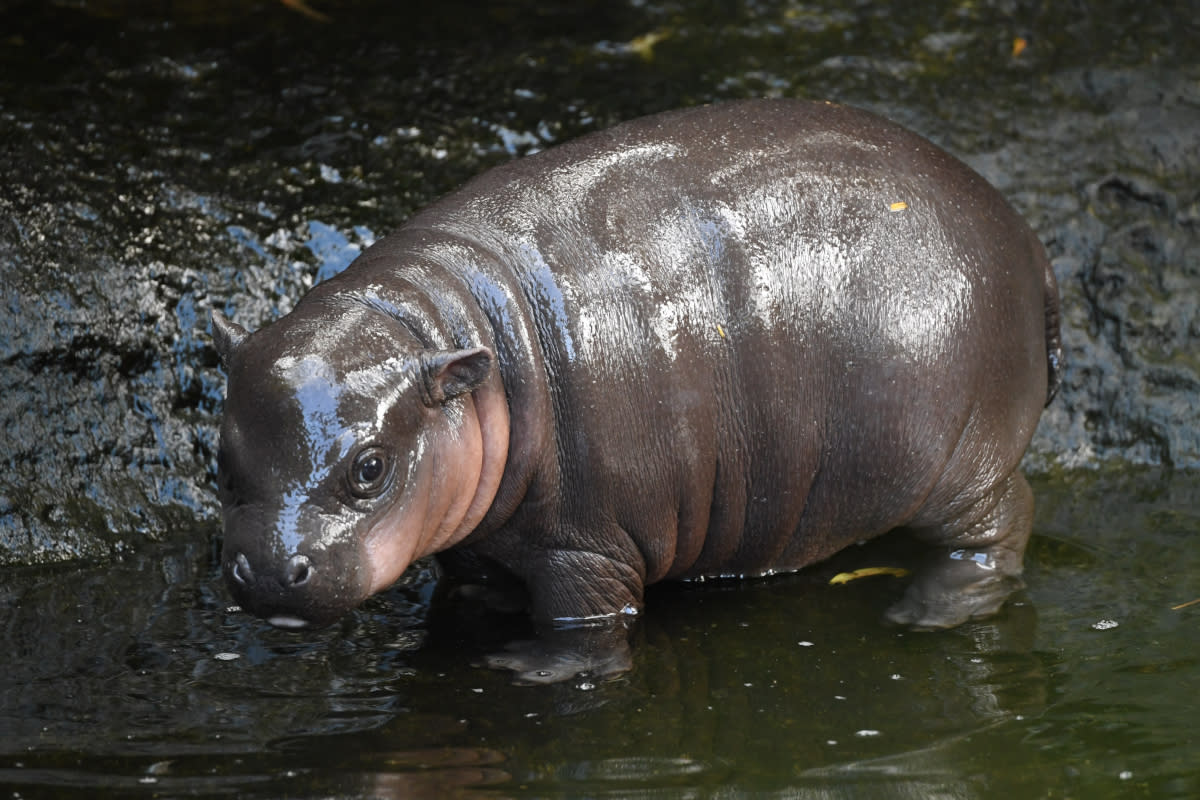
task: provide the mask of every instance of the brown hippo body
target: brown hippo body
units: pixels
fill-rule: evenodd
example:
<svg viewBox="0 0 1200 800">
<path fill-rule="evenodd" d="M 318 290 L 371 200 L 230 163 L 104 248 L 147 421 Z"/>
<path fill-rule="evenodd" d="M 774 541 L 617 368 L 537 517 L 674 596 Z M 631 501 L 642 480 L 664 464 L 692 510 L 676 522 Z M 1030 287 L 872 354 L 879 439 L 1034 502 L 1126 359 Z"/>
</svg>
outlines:
<svg viewBox="0 0 1200 800">
<path fill-rule="evenodd" d="M 917 135 L 867 113 L 833 104 L 749 100 L 638 119 L 492 170 L 417 215 L 299 302 L 292 312 L 253 335 L 215 314 L 214 334 L 230 373 L 220 469 L 226 528 L 224 564 L 235 594 L 245 607 L 284 625 L 326 624 L 396 579 L 414 558 L 447 550 L 461 563 L 499 566 L 525 583 L 533 617 L 560 627 L 636 611 L 646 584 L 666 579 L 752 575 L 797 569 L 903 525 L 940 552 L 888 616 L 919 628 L 944 627 L 995 611 L 1020 583 L 1021 559 L 1031 528 L 1032 496 L 1017 467 L 1060 372 L 1057 289 L 1042 246 L 1026 224 L 982 177 Z"/>
</svg>

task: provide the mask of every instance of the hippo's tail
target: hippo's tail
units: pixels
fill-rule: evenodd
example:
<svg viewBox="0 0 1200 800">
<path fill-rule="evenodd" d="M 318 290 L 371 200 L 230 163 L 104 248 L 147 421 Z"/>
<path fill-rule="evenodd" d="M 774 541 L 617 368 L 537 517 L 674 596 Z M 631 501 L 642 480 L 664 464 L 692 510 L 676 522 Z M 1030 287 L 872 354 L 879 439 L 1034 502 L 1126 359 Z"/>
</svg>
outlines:
<svg viewBox="0 0 1200 800">
<path fill-rule="evenodd" d="M 1064 366 L 1062 341 L 1060 326 L 1060 301 L 1056 279 L 1049 259 L 1043 255 L 1044 273 L 1044 308 L 1045 332 L 1048 378 L 1045 404 L 1049 405 L 1061 385 Z M 1037 246 L 1041 250 L 1040 242 Z"/>
</svg>

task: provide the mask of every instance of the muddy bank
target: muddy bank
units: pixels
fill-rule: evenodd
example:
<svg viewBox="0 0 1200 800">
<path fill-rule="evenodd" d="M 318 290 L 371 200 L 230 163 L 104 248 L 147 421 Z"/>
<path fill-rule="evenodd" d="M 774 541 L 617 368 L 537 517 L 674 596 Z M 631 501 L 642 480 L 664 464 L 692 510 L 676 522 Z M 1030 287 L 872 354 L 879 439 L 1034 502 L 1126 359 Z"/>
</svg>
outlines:
<svg viewBox="0 0 1200 800">
<path fill-rule="evenodd" d="M 112 558 L 151 541 L 209 537 L 216 531 L 212 482 L 222 379 L 207 337 L 207 309 L 217 306 L 252 327 L 283 313 L 313 283 L 332 274 L 420 206 L 488 166 L 622 119 L 674 106 L 757 95 L 825 97 L 870 108 L 919 130 L 981 170 L 1026 215 L 1047 245 L 1062 287 L 1068 364 L 1063 390 L 1044 418 L 1027 463 L 1036 472 L 1120 464 L 1200 468 L 1200 316 L 1200 58 L 1193 47 L 1200 35 L 1187 6 L 1110 2 L 1087 10 L 1003 6 L 947 10 L 939 4 L 843 8 L 838 4 L 439 4 L 436 8 L 363 2 L 311 4 L 332 18 L 324 24 L 277 4 L 108 3 L 82 8 L 36 3 L 0 3 L 0 165 L 6 181 L 0 204 L 0 564 Z"/>
</svg>

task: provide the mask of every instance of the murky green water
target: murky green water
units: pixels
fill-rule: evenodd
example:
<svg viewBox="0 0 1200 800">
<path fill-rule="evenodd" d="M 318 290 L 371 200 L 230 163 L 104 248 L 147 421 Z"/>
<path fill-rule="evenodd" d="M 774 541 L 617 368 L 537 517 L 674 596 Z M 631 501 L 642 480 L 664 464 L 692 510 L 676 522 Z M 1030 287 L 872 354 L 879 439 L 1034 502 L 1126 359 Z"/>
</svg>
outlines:
<svg viewBox="0 0 1200 800">
<path fill-rule="evenodd" d="M 844 3 L 754 2 L 414 3 L 312 1 L 333 19 L 319 24 L 274 2 L 0 3 L 0 565 L 0 797 L 615 797 L 1192 798 L 1200 796 L 1200 605 L 1174 608 L 1200 597 L 1200 473 L 1170 468 L 1200 466 L 1197 347 L 1200 336 L 1200 29 L 1189 3 Z M 232 613 L 216 571 L 217 526 L 211 485 L 222 380 L 207 334 L 207 309 L 218 305 L 251 326 L 273 317 L 416 209 L 484 167 L 620 119 L 679 105 L 763 94 L 833 98 L 874 109 L 918 129 L 970 161 L 1014 201 L 1046 242 L 1062 287 L 1069 374 L 1032 447 L 1039 509 L 1025 592 L 999 619 L 940 634 L 905 634 L 878 623 L 903 583 L 886 577 L 828 586 L 837 570 L 904 562 L 903 542 L 873 544 L 797 576 L 738 584 L 656 587 L 634 634 L 635 671 L 613 684 L 522 688 L 471 664 L 523 631 L 519 622 L 431 615 L 434 579 L 421 571 L 328 631 L 298 635 Z M 1114 460 L 1153 468 L 1096 468 Z"/>
<path fill-rule="evenodd" d="M 1171 609 L 1200 596 L 1200 480 L 1150 473 L 1036 483 L 1041 508 L 1028 561 L 1028 591 L 998 619 L 939 634 L 906 634 L 880 625 L 879 618 L 902 584 L 886 576 L 830 587 L 827 579 L 841 569 L 904 562 L 888 544 L 858 549 L 802 575 L 738 584 L 659 588 L 635 634 L 636 669 L 610 684 L 521 687 L 470 663 L 514 631 L 429 618 L 430 575 L 421 573 L 332 629 L 315 635 L 282 632 L 226 608 L 212 552 L 201 544 L 143 556 L 104 569 L 35 571 L 7 576 L 1 648 L 7 661 L 0 683 L 0 784 L 15 797 L 167 797 L 199 794 L 247 797 L 447 797 L 456 793 L 527 797 L 1079 797 L 1197 797 L 1200 793 L 1197 699 L 1200 695 L 1200 605 Z"/>
</svg>

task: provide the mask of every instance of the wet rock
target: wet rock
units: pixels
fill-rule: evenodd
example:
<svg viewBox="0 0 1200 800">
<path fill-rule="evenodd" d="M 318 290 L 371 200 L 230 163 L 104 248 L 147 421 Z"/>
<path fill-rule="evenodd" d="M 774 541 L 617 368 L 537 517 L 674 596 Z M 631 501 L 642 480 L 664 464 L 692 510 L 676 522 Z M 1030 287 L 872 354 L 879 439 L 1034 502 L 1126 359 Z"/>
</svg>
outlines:
<svg viewBox="0 0 1200 800">
<path fill-rule="evenodd" d="M 1104 105 L 1085 128 L 1081 143 L 1078 124 L 1052 129 L 1065 153 L 1073 140 L 1091 164 L 1067 157 L 1066 170 L 1077 177 L 1074 197 L 1039 228 L 1053 258 L 1062 293 L 1068 365 L 1061 397 L 1045 414 L 1032 450 L 1031 461 L 1071 468 L 1109 460 L 1190 468 L 1200 467 L 1200 405 L 1195 400 L 1200 390 L 1200 263 L 1186 254 L 1200 252 L 1200 192 L 1200 92 L 1192 84 L 1161 84 L 1153 93 L 1134 86 L 1108 92 Z"/>
</svg>

